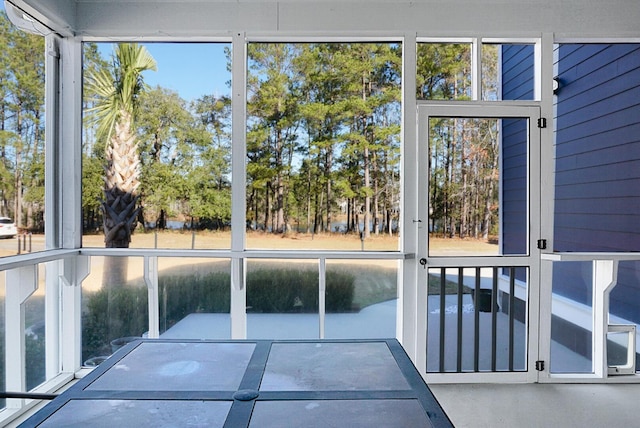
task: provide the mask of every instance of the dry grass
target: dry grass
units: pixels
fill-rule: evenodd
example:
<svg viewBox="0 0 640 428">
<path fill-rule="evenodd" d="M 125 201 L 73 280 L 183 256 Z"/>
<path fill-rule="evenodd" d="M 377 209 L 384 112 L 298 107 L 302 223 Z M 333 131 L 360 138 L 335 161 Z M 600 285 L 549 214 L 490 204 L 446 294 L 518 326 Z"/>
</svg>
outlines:
<svg viewBox="0 0 640 428">
<path fill-rule="evenodd" d="M 396 236 L 374 235 L 362 242 L 357 235 L 329 234 L 297 234 L 273 235 L 262 232 L 247 232 L 247 249 L 359 251 L 363 249 L 369 251 L 398 251 L 399 240 Z M 187 231 L 165 231 L 156 233 L 135 233 L 132 238 L 131 248 L 196 249 L 229 249 L 231 240 L 230 232 L 215 232 L 199 231 L 195 235 Z M 498 253 L 498 246 L 484 241 L 437 238 L 430 238 L 431 256 L 494 255 Z M 184 272 L 201 272 L 228 268 L 228 260 L 213 261 L 203 258 L 172 258 L 164 257 L 159 260 L 159 272 L 175 273 Z M 102 281 L 104 257 L 91 257 L 91 273 L 84 285 L 92 283 L 98 288 Z M 133 257 L 129 259 L 128 277 L 131 282 L 142 284 L 143 261 L 141 257 Z M 394 269 L 398 264 L 395 260 L 371 261 L 337 260 L 330 263 L 343 264 L 347 267 L 355 264 L 372 265 Z M 104 247 L 103 235 L 84 235 L 83 240 L 83 247 Z M 5 240 L 0 256 L 16 255 L 17 240 Z M 44 247 L 44 237 L 40 235 L 32 235 L 32 251 L 41 251 Z M 296 262 L 287 259 L 286 263 Z M 306 259 L 297 262 L 308 262 Z"/>
<path fill-rule="evenodd" d="M 306 234 L 302 233 L 279 235 L 273 235 L 262 232 L 252 232 L 247 232 L 246 247 L 250 249 L 304 250 L 369 251 L 398 251 L 399 241 L 398 236 L 380 235 L 373 235 L 363 242 L 357 235 L 331 234 Z M 194 234 L 187 231 L 161 231 L 163 232 L 135 233 L 132 238 L 131 248 L 192 249 L 229 249 L 231 241 L 230 231 L 220 232 L 199 231 Z M 430 255 L 446 256 L 469 255 L 498 255 L 498 246 L 487 241 L 468 239 L 449 239 L 431 237 L 430 242 Z M 17 243 L 16 239 L 0 241 L 0 257 L 8 256 L 17 254 Z M 83 247 L 104 247 L 104 239 L 102 235 L 83 235 Z M 44 237 L 40 235 L 33 235 L 31 239 L 32 251 L 41 251 L 44 247 Z"/>
</svg>

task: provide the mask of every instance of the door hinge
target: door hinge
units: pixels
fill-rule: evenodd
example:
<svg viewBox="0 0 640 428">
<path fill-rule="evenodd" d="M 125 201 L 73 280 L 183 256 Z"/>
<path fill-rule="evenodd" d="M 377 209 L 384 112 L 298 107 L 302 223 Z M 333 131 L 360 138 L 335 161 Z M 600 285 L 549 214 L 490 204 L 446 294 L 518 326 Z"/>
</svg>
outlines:
<svg viewBox="0 0 640 428">
<path fill-rule="evenodd" d="M 542 129 L 547 127 L 547 119 L 543 117 L 544 118 L 539 118 L 537 121 L 537 127 Z"/>
<path fill-rule="evenodd" d="M 543 250 L 545 250 L 547 247 L 547 240 L 545 239 L 539 239 L 537 242 L 537 248 Z"/>
<path fill-rule="evenodd" d="M 543 371 L 545 367 L 544 361 L 543 360 L 539 360 L 535 362 L 535 367 L 537 371 Z"/>
</svg>

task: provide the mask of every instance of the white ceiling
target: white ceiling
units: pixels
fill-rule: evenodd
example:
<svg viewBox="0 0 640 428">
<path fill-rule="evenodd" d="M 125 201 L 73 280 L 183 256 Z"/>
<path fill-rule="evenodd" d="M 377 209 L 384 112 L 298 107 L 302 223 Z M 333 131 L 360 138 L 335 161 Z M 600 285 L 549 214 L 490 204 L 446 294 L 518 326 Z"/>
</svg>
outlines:
<svg viewBox="0 0 640 428">
<path fill-rule="evenodd" d="M 259 0 L 236 1 L 218 0 L 189 0 L 185 1 L 165 0 L 6 0 L 16 5 L 61 34 L 100 38 L 105 37 L 189 38 L 224 37 L 236 33 L 270 37 L 276 35 L 288 36 L 313 35 L 399 36 L 409 33 L 425 36 L 535 37 L 542 33 L 552 33 L 561 38 L 640 38 L 640 8 L 638 0 L 418 0 L 291 0 L 281 1 Z"/>
</svg>

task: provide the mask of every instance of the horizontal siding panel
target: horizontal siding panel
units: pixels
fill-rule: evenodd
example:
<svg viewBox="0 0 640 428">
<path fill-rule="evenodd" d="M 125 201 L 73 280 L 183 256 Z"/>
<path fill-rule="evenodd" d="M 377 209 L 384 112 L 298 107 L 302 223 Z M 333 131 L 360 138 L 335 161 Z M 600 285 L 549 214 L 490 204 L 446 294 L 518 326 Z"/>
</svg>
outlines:
<svg viewBox="0 0 640 428">
<path fill-rule="evenodd" d="M 640 234 L 640 228 L 634 215 L 628 215 L 616 214 L 612 215 L 594 214 L 582 214 L 584 215 L 566 216 L 562 216 L 557 222 L 557 227 L 562 229 L 589 230 L 596 226 L 603 231 L 618 233 L 633 233 Z"/>
<path fill-rule="evenodd" d="M 640 135 L 634 134 L 635 130 L 639 127 L 635 114 L 629 111 L 624 114 L 614 115 L 610 116 L 609 127 L 606 131 L 606 121 L 593 122 L 592 134 L 588 132 L 588 126 L 573 127 L 575 131 L 573 136 L 568 135 L 570 130 L 561 131 L 557 133 L 556 138 L 565 138 L 565 141 L 559 140 L 555 147 L 557 148 L 557 158 L 561 158 L 569 155 L 577 155 L 597 149 L 632 143 L 636 142 L 640 140 Z"/>
<path fill-rule="evenodd" d="M 606 181 L 613 185 L 617 185 L 613 182 L 628 180 L 638 178 L 639 173 L 637 168 L 640 168 L 640 160 L 633 160 L 627 162 L 616 164 L 580 169 L 571 169 L 556 172 L 556 185 L 569 185 L 575 183 L 593 183 L 601 181 Z M 578 198 L 580 195 L 576 195 Z"/>
<path fill-rule="evenodd" d="M 565 75 L 570 78 L 581 78 L 597 71 L 603 67 L 619 59 L 632 53 L 640 47 L 638 44 L 622 44 L 593 44 L 575 45 L 577 49 L 571 49 L 571 45 L 564 44 L 560 46 L 560 50 L 561 60 L 558 64 L 558 69 L 559 75 Z M 565 57 L 565 50 L 569 51 Z"/>
<path fill-rule="evenodd" d="M 585 124 L 589 125 L 595 121 L 602 120 L 619 112 L 623 114 L 626 110 L 637 118 L 640 116 L 640 81 L 639 84 L 628 88 L 620 93 L 603 99 L 595 100 L 581 108 L 565 114 L 560 113 L 557 117 L 559 124 L 559 130 L 564 129 L 562 123 L 568 123 L 574 126 L 581 124 Z"/>
<path fill-rule="evenodd" d="M 565 72 L 570 69 L 575 68 L 582 63 L 592 58 L 598 56 L 612 45 L 608 44 L 561 44 L 559 47 L 560 56 L 561 60 L 558 62 L 559 66 L 559 72 Z"/>
<path fill-rule="evenodd" d="M 568 141 L 562 141 L 556 144 L 556 157 L 561 158 L 567 156 L 573 156 L 599 149 L 610 148 L 640 141 L 640 123 L 632 117 L 635 115 L 629 114 L 626 122 L 635 122 L 618 128 L 614 128 Z M 557 138 L 570 137 L 570 131 L 566 130 L 562 132 L 558 132 Z M 583 134 L 588 134 L 584 126 L 581 130 Z M 606 124 L 601 124 L 603 129 Z"/>
<path fill-rule="evenodd" d="M 629 197 L 627 198 L 595 198 L 560 200 L 556 200 L 556 213 L 561 214 L 612 214 L 633 215 L 637 214 L 640 210 L 639 206 L 640 198 L 636 197 Z"/>
<path fill-rule="evenodd" d="M 640 197 L 640 177 L 635 179 L 612 181 L 599 181 L 592 183 L 574 183 L 566 185 L 556 185 L 555 190 L 555 196 L 556 200 L 560 200 L 589 197 L 590 198 L 625 197 Z"/>
<path fill-rule="evenodd" d="M 610 165 L 614 166 L 622 164 L 631 160 L 636 160 L 640 159 L 640 142 L 636 142 L 630 144 L 620 145 L 608 148 L 581 153 L 580 155 L 562 157 L 556 158 L 556 170 L 559 172 L 569 169 L 582 169 Z M 640 171 L 637 171 L 636 177 L 640 177 Z"/>
<path fill-rule="evenodd" d="M 554 251 L 574 251 L 595 252 L 640 251 L 640 234 L 617 233 L 606 231 L 575 229 L 565 228 L 567 229 L 557 229 L 554 238 Z"/>
</svg>

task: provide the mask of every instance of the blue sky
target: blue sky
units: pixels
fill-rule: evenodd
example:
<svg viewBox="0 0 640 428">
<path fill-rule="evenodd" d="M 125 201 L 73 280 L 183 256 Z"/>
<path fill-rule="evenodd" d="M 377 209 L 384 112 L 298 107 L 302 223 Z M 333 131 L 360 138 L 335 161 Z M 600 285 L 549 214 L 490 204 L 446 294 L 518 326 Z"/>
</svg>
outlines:
<svg viewBox="0 0 640 428">
<path fill-rule="evenodd" d="M 226 83 L 232 77 L 226 69 L 226 60 L 223 49 L 231 44 L 221 43 L 143 43 L 157 62 L 157 71 L 149 71 L 144 74 L 144 79 L 146 83 L 153 87 L 157 85 L 176 91 L 184 100 L 191 101 L 205 95 L 230 95 L 230 90 Z M 99 49 L 104 59 L 110 59 L 112 48 L 112 43 L 101 43 Z"/>
<path fill-rule="evenodd" d="M 226 69 L 226 59 L 224 53 L 225 46 L 231 47 L 230 43 L 144 43 L 157 62 L 158 70 L 146 72 L 144 76 L 146 83 L 153 87 L 158 85 L 176 91 L 185 101 L 192 101 L 204 95 L 230 95 L 230 88 L 225 83 L 231 79 L 230 74 Z M 112 43 L 100 43 L 100 52 L 105 59 L 109 60 L 112 52 Z M 0 10 L 5 11 L 4 2 L 0 2 Z"/>
</svg>

